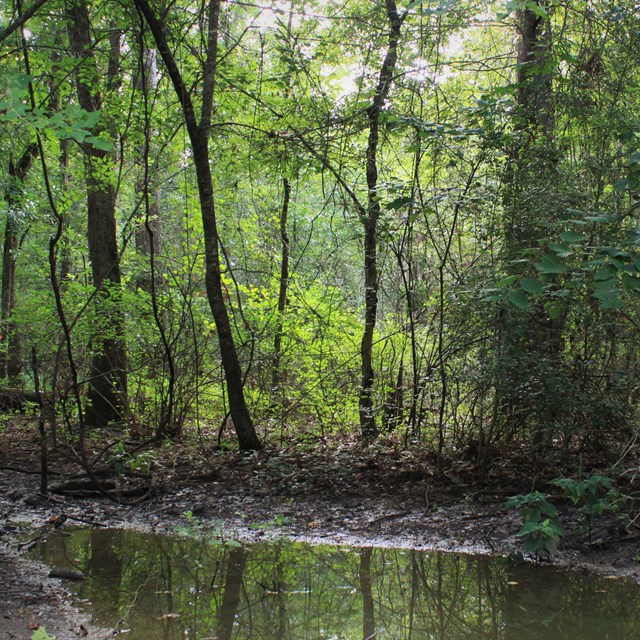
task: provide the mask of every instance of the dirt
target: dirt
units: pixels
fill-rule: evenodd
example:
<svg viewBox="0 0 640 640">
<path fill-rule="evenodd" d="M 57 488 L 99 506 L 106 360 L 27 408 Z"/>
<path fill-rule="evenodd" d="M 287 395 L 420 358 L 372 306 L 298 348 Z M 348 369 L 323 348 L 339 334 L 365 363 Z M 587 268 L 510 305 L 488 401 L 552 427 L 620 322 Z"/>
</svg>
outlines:
<svg viewBox="0 0 640 640">
<path fill-rule="evenodd" d="M 284 536 L 314 543 L 413 548 L 506 555 L 522 547 L 516 535 L 522 523 L 517 514 L 504 508 L 505 497 L 534 489 L 549 493 L 549 499 L 558 506 L 566 533 L 552 562 L 560 566 L 640 579 L 640 529 L 635 525 L 636 488 L 627 476 L 619 478 L 619 488 L 630 497 L 625 506 L 626 520 L 604 516 L 594 526 L 592 544 L 587 543 L 581 516 L 544 480 L 561 474 L 563 469 L 548 455 L 543 463 L 511 453 L 488 467 L 457 454 L 438 471 L 436 461 L 423 451 L 404 448 L 403 442 L 388 438 L 366 446 L 356 440 L 343 440 L 282 443 L 251 455 L 216 450 L 202 455 L 202 446 L 172 443 L 127 454 L 104 448 L 98 464 L 99 483 L 112 497 L 99 493 L 62 445 L 49 458 L 49 495 L 40 496 L 39 447 L 33 429 L 21 428 L 0 433 L 0 639 L 30 639 L 39 625 L 60 640 L 83 637 L 95 640 L 112 637 L 111 630 L 95 628 L 88 617 L 74 608 L 64 580 L 48 577 L 48 568 L 28 559 L 25 544 L 55 527 L 73 525 L 119 527 L 170 533 L 185 525 L 245 541 Z M 103 435 L 89 454 L 95 455 Z M 112 500 L 117 493 L 125 504 Z"/>
</svg>

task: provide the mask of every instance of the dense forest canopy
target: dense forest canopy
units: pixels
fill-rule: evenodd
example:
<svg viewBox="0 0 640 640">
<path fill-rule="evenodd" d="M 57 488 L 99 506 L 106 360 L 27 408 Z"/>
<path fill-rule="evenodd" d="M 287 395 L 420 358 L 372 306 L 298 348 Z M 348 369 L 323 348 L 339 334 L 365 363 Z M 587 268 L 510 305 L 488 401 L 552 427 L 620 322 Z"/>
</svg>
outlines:
<svg viewBox="0 0 640 640">
<path fill-rule="evenodd" d="M 357 433 L 368 439 L 390 431 L 444 456 L 468 450 L 487 463 L 494 448 L 509 443 L 540 453 L 552 447 L 624 448 L 633 439 L 638 400 L 640 136 L 640 11 L 631 0 L 459 0 L 291 0 L 164 2 L 153 0 L 13 0 L 0 9 L 0 177 L 4 197 L 0 374 L 6 387 L 35 390 L 56 438 L 83 438 L 86 428 L 114 425 L 122 434 L 177 438 L 187 426 L 210 426 L 245 450 L 283 436 Z"/>
</svg>

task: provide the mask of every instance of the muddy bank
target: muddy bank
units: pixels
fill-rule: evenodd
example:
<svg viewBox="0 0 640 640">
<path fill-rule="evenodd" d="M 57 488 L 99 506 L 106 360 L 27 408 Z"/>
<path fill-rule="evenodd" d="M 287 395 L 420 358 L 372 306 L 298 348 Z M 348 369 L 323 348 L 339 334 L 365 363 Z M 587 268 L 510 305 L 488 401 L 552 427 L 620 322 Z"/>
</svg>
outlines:
<svg viewBox="0 0 640 640">
<path fill-rule="evenodd" d="M 521 478 L 513 471 L 499 481 L 490 477 L 482 483 L 472 474 L 454 468 L 437 477 L 428 458 L 390 446 L 367 450 L 352 444 L 341 448 L 281 449 L 248 456 L 220 452 L 201 457 L 175 447 L 158 452 L 148 459 L 149 469 L 138 470 L 127 486 L 129 504 L 118 504 L 93 490 L 73 476 L 79 472 L 64 456 L 51 456 L 51 489 L 64 492 L 40 497 L 35 445 L 5 446 L 0 462 L 0 578 L 2 602 L 0 612 L 6 638 L 29 638 L 39 623 L 60 639 L 78 637 L 107 638 L 110 630 L 93 629 L 89 620 L 71 608 L 64 581 L 47 577 L 47 569 L 26 559 L 20 545 L 55 527 L 72 525 L 134 528 L 145 531 L 174 532 L 177 527 L 189 527 L 194 533 L 251 541 L 280 536 L 317 543 L 412 548 L 507 555 L 520 545 L 515 536 L 521 524 L 518 515 L 504 508 L 504 498 L 531 486 L 531 478 L 523 468 Z M 566 533 L 554 563 L 565 567 L 640 578 L 640 545 L 634 524 L 622 533 L 615 533 L 613 522 L 603 523 L 600 545 L 587 545 L 578 516 L 568 505 L 559 505 Z M 147 487 L 136 498 L 134 489 L 141 481 Z"/>
</svg>

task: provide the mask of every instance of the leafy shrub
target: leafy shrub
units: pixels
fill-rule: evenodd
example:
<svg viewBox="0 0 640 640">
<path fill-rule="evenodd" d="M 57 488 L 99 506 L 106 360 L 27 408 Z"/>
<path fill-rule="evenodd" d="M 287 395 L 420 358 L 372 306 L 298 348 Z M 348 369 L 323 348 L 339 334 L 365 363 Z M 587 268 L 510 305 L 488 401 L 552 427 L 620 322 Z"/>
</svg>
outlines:
<svg viewBox="0 0 640 640">
<path fill-rule="evenodd" d="M 556 507 L 548 501 L 546 496 L 538 491 L 527 494 L 519 494 L 506 500 L 506 507 L 516 509 L 524 523 L 517 536 L 524 538 L 524 551 L 534 554 L 539 557 L 551 558 L 556 553 L 559 539 L 565 533 L 557 520 L 558 513 Z"/>
<path fill-rule="evenodd" d="M 581 505 L 579 510 L 583 514 L 588 532 L 588 538 L 590 545 L 592 541 L 592 523 L 594 518 L 600 516 L 606 511 L 617 512 L 620 508 L 623 497 L 616 488 L 612 479 L 605 475 L 594 474 L 580 481 L 573 478 L 557 478 L 552 480 L 552 484 L 562 489 L 565 497 L 570 499 L 575 506 Z"/>
</svg>

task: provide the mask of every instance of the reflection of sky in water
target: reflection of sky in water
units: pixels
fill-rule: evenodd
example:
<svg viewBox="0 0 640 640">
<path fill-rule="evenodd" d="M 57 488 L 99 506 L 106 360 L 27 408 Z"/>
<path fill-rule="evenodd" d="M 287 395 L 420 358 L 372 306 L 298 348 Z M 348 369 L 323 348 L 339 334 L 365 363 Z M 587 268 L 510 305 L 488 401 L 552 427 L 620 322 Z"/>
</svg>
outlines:
<svg viewBox="0 0 640 640">
<path fill-rule="evenodd" d="M 290 640 L 362 639 L 391 640 L 463 640 L 634 640 L 640 637 L 640 591 L 636 583 L 556 571 L 549 567 L 512 566 L 481 557 L 391 549 L 334 547 L 284 543 L 255 544 L 245 549 L 182 537 L 149 535 L 123 530 L 79 530 L 54 534 L 33 553 L 52 566 L 85 572 L 88 578 L 80 584 L 69 584 L 79 598 L 85 599 L 96 624 L 128 631 L 124 637 L 134 640 L 223 639 Z"/>
</svg>

